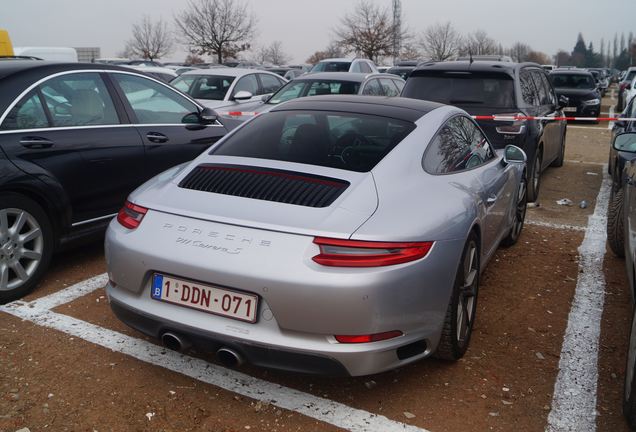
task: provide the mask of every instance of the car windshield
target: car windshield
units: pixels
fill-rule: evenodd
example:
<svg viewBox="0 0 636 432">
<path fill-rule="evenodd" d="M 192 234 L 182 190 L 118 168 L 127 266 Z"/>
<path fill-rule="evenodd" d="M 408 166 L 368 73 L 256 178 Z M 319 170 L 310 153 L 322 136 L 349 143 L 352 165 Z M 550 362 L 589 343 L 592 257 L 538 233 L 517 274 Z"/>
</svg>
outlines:
<svg viewBox="0 0 636 432">
<path fill-rule="evenodd" d="M 218 75 L 195 75 L 188 74 L 179 76 L 170 83 L 178 89 L 188 94 L 196 99 L 217 100 L 224 100 L 227 93 L 235 77 Z"/>
<path fill-rule="evenodd" d="M 596 87 L 595 82 L 592 76 L 585 74 L 550 74 L 550 80 L 555 88 L 583 89 L 593 89 Z"/>
<path fill-rule="evenodd" d="M 636 76 L 636 70 L 631 70 L 633 71 L 629 71 L 623 81 L 627 82 L 631 82 Z"/>
<path fill-rule="evenodd" d="M 352 62 L 320 62 L 316 64 L 312 70 L 312 72 L 348 72 L 351 66 Z"/>
<path fill-rule="evenodd" d="M 342 80 L 301 80 L 289 82 L 278 91 L 268 100 L 267 104 L 278 104 L 293 99 L 309 96 L 337 94 L 357 94 L 361 83 Z"/>
<path fill-rule="evenodd" d="M 391 118 L 352 113 L 317 111 L 279 111 L 255 118 L 226 139 L 220 146 L 213 149 L 210 153 L 214 155 L 247 157 L 301 163 L 361 172 L 369 171 L 409 134 L 416 128 L 414 123 Z"/>
<path fill-rule="evenodd" d="M 462 72 L 455 73 L 451 72 L 435 73 L 437 74 L 410 76 L 407 81 L 401 96 L 418 99 L 428 100 L 445 104 L 456 105 L 478 105 L 496 108 L 515 108 L 514 83 L 512 78 L 505 74 L 493 74 Z"/>
</svg>

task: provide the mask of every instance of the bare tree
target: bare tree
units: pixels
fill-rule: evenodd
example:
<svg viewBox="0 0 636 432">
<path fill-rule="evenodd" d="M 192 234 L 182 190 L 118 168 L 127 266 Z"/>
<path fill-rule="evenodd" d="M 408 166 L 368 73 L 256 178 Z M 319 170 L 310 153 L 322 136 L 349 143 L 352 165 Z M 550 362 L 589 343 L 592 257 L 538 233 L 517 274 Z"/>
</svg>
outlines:
<svg viewBox="0 0 636 432">
<path fill-rule="evenodd" d="M 444 61 L 452 58 L 456 56 L 461 43 L 461 37 L 458 32 L 454 29 L 450 22 L 442 24 L 438 23 L 427 28 L 422 35 L 420 39 L 420 44 L 428 57 L 435 61 Z"/>
<path fill-rule="evenodd" d="M 256 58 L 257 62 L 262 63 L 270 63 L 276 65 L 282 65 L 288 63 L 291 57 L 283 50 L 283 46 L 281 41 L 274 41 L 268 46 L 263 46 L 257 50 L 256 54 Z"/>
<path fill-rule="evenodd" d="M 395 35 L 395 26 L 391 16 L 387 8 L 381 8 L 373 3 L 369 0 L 361 0 L 357 5 L 354 11 L 341 19 L 340 26 L 334 31 L 339 39 L 338 43 L 346 50 L 362 54 L 367 58 L 374 60 L 382 56 L 389 56 L 392 54 L 393 42 Z"/>
<path fill-rule="evenodd" d="M 149 16 L 144 16 L 140 23 L 133 24 L 132 34 L 132 38 L 127 42 L 125 50 L 127 57 L 139 57 L 144 59 L 155 60 L 167 55 L 173 50 L 173 39 L 167 24 L 160 19 L 154 23 Z"/>
<path fill-rule="evenodd" d="M 510 55 L 514 62 L 523 62 L 528 61 L 528 56 L 532 49 L 529 45 L 520 42 L 516 42 L 510 49 Z"/>
<path fill-rule="evenodd" d="M 408 42 L 402 44 L 400 52 L 399 59 L 404 60 L 419 60 L 423 58 L 422 52 L 418 49 L 417 45 L 413 43 Z"/>
<path fill-rule="evenodd" d="M 461 55 L 493 55 L 497 54 L 497 44 L 493 39 L 489 37 L 485 31 L 481 30 L 477 30 L 464 38 L 462 45 L 459 51 Z"/>
<path fill-rule="evenodd" d="M 336 58 L 343 57 L 344 54 L 341 48 L 337 42 L 332 42 L 327 46 L 325 50 L 317 51 L 310 56 L 306 61 L 307 63 L 311 64 L 315 64 L 325 59 L 330 58 Z"/>
<path fill-rule="evenodd" d="M 527 55 L 524 61 L 533 62 L 543 65 L 544 64 L 549 64 L 551 61 L 550 56 L 542 52 L 536 51 L 530 51 Z"/>
<path fill-rule="evenodd" d="M 253 13 L 249 11 L 247 5 L 238 0 L 190 0 L 186 9 L 175 17 L 175 21 L 183 37 L 184 41 L 189 47 L 191 52 L 200 55 L 216 55 L 218 63 L 222 63 L 224 58 L 235 57 L 241 52 L 249 49 L 251 41 L 255 34 L 256 19 Z"/>
</svg>

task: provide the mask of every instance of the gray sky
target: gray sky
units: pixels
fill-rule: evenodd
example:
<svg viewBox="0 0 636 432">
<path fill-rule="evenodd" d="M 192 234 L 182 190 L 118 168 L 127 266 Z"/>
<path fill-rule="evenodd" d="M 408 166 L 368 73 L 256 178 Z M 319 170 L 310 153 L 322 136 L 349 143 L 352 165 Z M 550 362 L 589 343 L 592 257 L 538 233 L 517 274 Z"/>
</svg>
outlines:
<svg viewBox="0 0 636 432">
<path fill-rule="evenodd" d="M 592 41 L 597 51 L 602 37 L 613 40 L 614 33 L 636 31 L 633 9 L 634 0 L 613 0 L 610 7 L 603 8 L 605 2 L 594 0 L 533 0 L 529 2 L 517 2 L 497 0 L 402 0 L 404 22 L 411 31 L 418 33 L 432 23 L 450 21 L 462 34 L 482 29 L 506 47 L 517 41 L 527 43 L 534 49 L 553 55 L 559 49 L 572 51 L 578 32 L 582 32 L 586 42 Z M 173 15 L 187 5 L 184 0 L 4 0 L 0 22 L 0 27 L 8 30 L 14 46 L 100 46 L 104 57 L 111 57 L 123 49 L 125 42 L 130 36 L 132 24 L 139 21 L 144 14 L 172 22 Z M 252 45 L 265 45 L 280 39 L 286 52 L 292 56 L 294 62 L 302 62 L 314 52 L 323 48 L 329 43 L 333 28 L 338 24 L 340 17 L 355 8 L 356 0 L 247 0 L 258 18 L 258 35 Z M 182 47 L 178 46 L 174 53 L 164 60 L 183 60 L 186 54 Z M 391 6 L 391 0 L 372 0 L 378 4 Z"/>
</svg>

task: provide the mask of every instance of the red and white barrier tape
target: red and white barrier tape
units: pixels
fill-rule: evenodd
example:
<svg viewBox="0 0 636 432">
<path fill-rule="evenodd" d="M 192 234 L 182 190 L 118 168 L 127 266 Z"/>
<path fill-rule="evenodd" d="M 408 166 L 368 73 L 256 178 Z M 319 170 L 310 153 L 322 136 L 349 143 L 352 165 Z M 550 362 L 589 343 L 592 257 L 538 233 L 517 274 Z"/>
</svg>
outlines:
<svg viewBox="0 0 636 432">
<path fill-rule="evenodd" d="M 596 121 L 600 122 L 635 121 L 636 118 L 610 117 L 557 117 L 547 116 L 543 117 L 539 116 L 508 116 L 486 115 L 476 115 L 471 117 L 476 120 L 510 121 L 540 120 L 553 121 Z"/>
<path fill-rule="evenodd" d="M 244 116 L 255 116 L 259 114 L 258 112 L 250 112 L 234 111 L 230 111 L 228 112 L 217 112 L 218 115 L 225 116 L 237 117 Z"/>
</svg>

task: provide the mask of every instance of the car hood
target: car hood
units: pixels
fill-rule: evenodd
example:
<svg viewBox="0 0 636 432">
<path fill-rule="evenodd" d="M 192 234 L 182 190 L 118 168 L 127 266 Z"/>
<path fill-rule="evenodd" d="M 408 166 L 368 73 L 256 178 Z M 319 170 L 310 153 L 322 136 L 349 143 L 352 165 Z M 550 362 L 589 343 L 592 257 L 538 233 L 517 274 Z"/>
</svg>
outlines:
<svg viewBox="0 0 636 432">
<path fill-rule="evenodd" d="M 555 91 L 558 97 L 562 95 L 568 97 L 578 99 L 585 99 L 598 98 L 599 96 L 597 90 L 585 89 L 557 88 L 556 88 Z"/>
<path fill-rule="evenodd" d="M 339 238 L 349 238 L 378 208 L 378 199 L 373 176 L 369 173 L 361 173 L 303 164 L 259 159 L 221 156 L 212 156 L 204 154 L 185 167 L 167 172 L 154 178 L 132 193 L 129 200 L 136 204 L 153 210 L 180 215 L 197 219 L 280 232 Z M 179 186 L 189 173 L 201 166 L 211 164 L 218 166 L 226 166 L 246 170 L 275 170 L 279 172 L 291 172 L 293 177 L 324 177 L 348 184 L 342 193 L 328 206 L 318 208 L 189 189 Z"/>
</svg>

